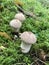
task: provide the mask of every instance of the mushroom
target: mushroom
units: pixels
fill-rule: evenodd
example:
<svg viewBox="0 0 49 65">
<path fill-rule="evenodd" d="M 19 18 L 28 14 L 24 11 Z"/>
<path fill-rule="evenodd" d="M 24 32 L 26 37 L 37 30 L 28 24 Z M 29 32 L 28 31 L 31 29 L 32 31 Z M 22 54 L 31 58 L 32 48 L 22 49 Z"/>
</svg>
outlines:
<svg viewBox="0 0 49 65">
<path fill-rule="evenodd" d="M 32 34 L 34 33 L 27 31 L 29 32 L 26 31 L 24 32 L 20 35 L 21 40 L 22 40 L 21 44 L 20 48 L 21 46 L 21 51 L 24 53 L 28 53 L 30 49 L 32 44 L 36 43 L 37 39 L 35 35 L 36 34 Z"/>
<path fill-rule="evenodd" d="M 14 27 L 15 32 L 19 32 L 19 30 L 22 25 L 22 23 L 17 19 L 13 19 L 10 23 L 10 25 L 13 29 Z"/>
<path fill-rule="evenodd" d="M 20 12 L 21 13 L 17 13 L 15 16 L 15 19 L 17 19 L 21 21 L 24 21 L 25 19 L 25 15 L 24 14 Z"/>
</svg>

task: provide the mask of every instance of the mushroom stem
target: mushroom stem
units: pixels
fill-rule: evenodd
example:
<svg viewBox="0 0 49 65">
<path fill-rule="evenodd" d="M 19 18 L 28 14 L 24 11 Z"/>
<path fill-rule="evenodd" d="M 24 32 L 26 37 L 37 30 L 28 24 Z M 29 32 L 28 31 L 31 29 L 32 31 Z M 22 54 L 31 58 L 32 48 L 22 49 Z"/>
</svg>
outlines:
<svg viewBox="0 0 49 65">
<path fill-rule="evenodd" d="M 19 32 L 19 29 L 14 30 L 17 32 Z"/>
<path fill-rule="evenodd" d="M 24 53 L 28 53 L 30 50 L 32 44 L 26 44 L 26 43 L 22 41 L 21 44 L 21 51 Z"/>
</svg>

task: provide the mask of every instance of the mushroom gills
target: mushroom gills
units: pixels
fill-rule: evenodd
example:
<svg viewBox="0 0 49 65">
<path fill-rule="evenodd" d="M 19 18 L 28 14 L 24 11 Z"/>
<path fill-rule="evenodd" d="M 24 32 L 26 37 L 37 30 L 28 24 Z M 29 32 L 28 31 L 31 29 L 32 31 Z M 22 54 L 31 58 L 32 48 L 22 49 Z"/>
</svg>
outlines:
<svg viewBox="0 0 49 65">
<path fill-rule="evenodd" d="M 31 45 L 32 44 L 27 44 L 24 42 L 22 42 L 21 45 L 21 51 L 24 53 L 28 53 L 30 51 Z"/>
</svg>

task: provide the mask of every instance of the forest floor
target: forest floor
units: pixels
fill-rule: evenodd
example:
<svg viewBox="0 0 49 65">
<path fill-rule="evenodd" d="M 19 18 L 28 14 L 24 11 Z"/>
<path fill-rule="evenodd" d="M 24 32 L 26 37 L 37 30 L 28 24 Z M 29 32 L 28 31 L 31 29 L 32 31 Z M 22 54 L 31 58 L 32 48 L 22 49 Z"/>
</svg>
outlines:
<svg viewBox="0 0 49 65">
<path fill-rule="evenodd" d="M 49 55 L 49 2 L 47 2 L 48 0 L 47 1 L 39 0 L 15 0 L 17 1 L 13 0 L 0 0 L 0 61 L 0 65 L 49 65 L 49 60 L 45 59 L 43 60 L 44 55 Z M 30 31 L 34 33 L 37 37 L 37 41 L 36 44 L 32 45 L 31 49 L 30 49 L 29 53 L 26 54 L 22 53 L 20 47 L 21 41 L 18 37 L 16 40 L 13 40 L 14 36 L 15 35 L 11 33 L 15 31 L 12 31 L 12 29 L 9 24 L 12 19 L 14 19 L 15 14 L 19 11 L 18 7 L 17 8 L 16 4 L 19 5 L 20 5 L 20 8 L 21 6 L 24 12 L 25 10 L 28 14 L 29 11 L 29 15 L 31 13 L 33 13 L 33 16 L 26 16 L 25 12 L 24 14 L 26 18 L 26 19 L 23 24 L 20 30 L 21 33 L 25 31 Z M 2 49 L 1 47 L 2 45 L 3 47 Z M 43 56 L 40 55 L 44 54 L 43 55 Z"/>
</svg>

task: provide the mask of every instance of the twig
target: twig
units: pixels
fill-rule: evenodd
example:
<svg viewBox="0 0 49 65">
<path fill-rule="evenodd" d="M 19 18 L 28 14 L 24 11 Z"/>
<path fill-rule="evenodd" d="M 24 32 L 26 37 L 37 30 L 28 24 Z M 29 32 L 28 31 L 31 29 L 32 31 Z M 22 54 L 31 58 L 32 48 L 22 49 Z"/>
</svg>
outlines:
<svg viewBox="0 0 49 65">
<path fill-rule="evenodd" d="M 36 61 L 37 65 L 39 65 L 38 61 L 37 63 Z"/>
<path fill-rule="evenodd" d="M 16 65 L 26 65 L 26 63 L 16 63 Z"/>
<path fill-rule="evenodd" d="M 37 63 L 35 62 L 39 61 L 46 65 L 46 63 L 38 58 L 32 63 L 30 64 L 33 65 L 35 64 L 33 63 Z"/>
<path fill-rule="evenodd" d="M 38 60 L 46 65 L 46 63 L 38 58 L 37 57 L 37 62 Z"/>
<path fill-rule="evenodd" d="M 22 7 L 14 3 L 17 7 L 18 9 L 19 10 L 24 14 L 29 17 L 32 17 L 36 19 L 36 16 L 32 13 L 34 12 L 29 12 L 25 11 L 21 8 Z"/>
</svg>

